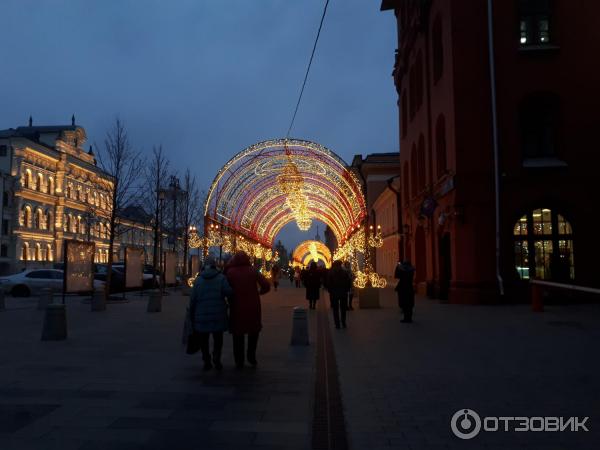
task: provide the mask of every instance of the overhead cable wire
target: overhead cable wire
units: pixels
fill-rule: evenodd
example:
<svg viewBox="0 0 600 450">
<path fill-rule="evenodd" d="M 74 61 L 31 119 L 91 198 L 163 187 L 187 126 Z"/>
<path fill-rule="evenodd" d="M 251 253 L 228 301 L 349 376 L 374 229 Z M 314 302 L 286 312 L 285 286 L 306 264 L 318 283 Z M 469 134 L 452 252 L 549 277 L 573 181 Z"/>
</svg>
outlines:
<svg viewBox="0 0 600 450">
<path fill-rule="evenodd" d="M 306 71 L 300 92 L 294 111 L 288 130 L 286 134 L 286 139 L 288 139 L 294 124 L 297 113 L 300 105 L 307 81 L 310 70 L 316 50 L 320 35 L 322 29 L 328 6 L 330 0 L 326 0 L 323 11 L 319 26 L 312 50 L 309 62 Z"/>
</svg>

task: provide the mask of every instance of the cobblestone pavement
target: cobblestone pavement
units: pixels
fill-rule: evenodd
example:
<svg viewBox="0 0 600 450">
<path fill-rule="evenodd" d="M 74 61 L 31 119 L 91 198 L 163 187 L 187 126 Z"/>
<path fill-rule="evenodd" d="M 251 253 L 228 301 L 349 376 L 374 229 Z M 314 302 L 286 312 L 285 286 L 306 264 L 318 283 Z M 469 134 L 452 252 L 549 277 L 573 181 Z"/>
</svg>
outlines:
<svg viewBox="0 0 600 450">
<path fill-rule="evenodd" d="M 285 288 L 263 297 L 264 330 L 259 341 L 259 367 L 238 372 L 233 368 L 230 337 L 225 337 L 224 372 L 202 373 L 200 355 L 186 356 L 180 343 L 186 298 L 176 294 L 165 298 L 162 313 L 146 313 L 146 299 L 132 294 L 126 304 L 109 304 L 107 312 L 93 313 L 77 298 L 68 299 L 69 339 L 62 342 L 40 342 L 43 312 L 35 309 L 36 299 L 7 299 L 7 310 L 0 313 L 0 450 L 173 449 L 239 449 L 290 450 L 310 448 L 314 392 L 316 312 L 309 312 L 311 347 L 289 347 L 293 306 L 305 304 L 302 289 Z M 331 329 L 340 377 L 342 399 L 350 447 L 354 450 L 405 449 L 600 449 L 600 394 L 598 346 L 600 335 L 600 305 L 552 306 L 543 314 L 532 313 L 527 306 L 496 307 L 447 305 L 424 299 L 418 299 L 414 325 L 401 324 L 392 290 L 382 290 L 382 309 L 349 311 L 348 330 Z M 449 418 L 461 408 L 471 408 L 483 416 L 589 416 L 590 433 L 483 433 L 468 442 L 452 436 Z"/>
<path fill-rule="evenodd" d="M 223 358 L 225 367 L 222 373 L 202 372 L 200 355 L 186 356 L 181 345 L 183 320 L 187 297 L 176 295 L 164 297 L 162 313 L 146 313 L 146 299 L 135 295 L 129 295 L 130 303 L 109 304 L 106 312 L 90 312 L 90 305 L 75 297 L 68 300 L 68 340 L 60 342 L 40 342 L 43 312 L 35 309 L 36 299 L 7 299 L 7 309 L 0 314 L 0 449 L 80 450 L 99 449 L 208 449 L 290 449 L 305 449 L 309 447 L 312 414 L 314 347 L 289 347 L 293 307 L 298 297 L 270 293 L 263 298 L 263 330 L 258 347 L 259 368 L 237 371 L 233 366 L 231 338 L 226 335 Z"/>
<path fill-rule="evenodd" d="M 600 362 L 598 348 L 600 341 L 600 305 L 576 305 L 568 307 L 549 307 L 545 313 L 532 313 L 527 305 L 505 307 L 445 305 L 432 300 L 418 299 L 414 324 L 402 324 L 392 289 L 386 289 L 382 295 L 382 308 L 377 310 L 357 310 L 350 312 L 348 330 L 333 330 L 349 437 L 353 450 L 404 449 L 600 449 Z M 451 433 L 450 422 L 452 415 L 461 408 L 471 408 L 483 416 L 589 416 L 589 433 L 549 433 L 483 432 L 471 440 L 460 440 Z"/>
</svg>

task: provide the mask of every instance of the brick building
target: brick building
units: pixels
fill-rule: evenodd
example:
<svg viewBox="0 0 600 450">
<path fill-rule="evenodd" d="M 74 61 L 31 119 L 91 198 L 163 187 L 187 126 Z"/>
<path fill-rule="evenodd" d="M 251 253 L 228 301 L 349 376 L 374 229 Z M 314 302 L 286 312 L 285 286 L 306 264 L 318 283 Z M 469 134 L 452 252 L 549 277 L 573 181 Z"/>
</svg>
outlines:
<svg viewBox="0 0 600 450">
<path fill-rule="evenodd" d="M 398 45 L 393 75 L 398 96 L 402 190 L 402 218 L 406 238 L 404 251 L 417 267 L 416 276 L 420 291 L 463 303 L 494 301 L 502 291 L 515 298 L 524 293 L 531 277 L 599 287 L 595 261 L 597 246 L 593 232 L 599 217 L 592 194 L 596 189 L 593 180 L 600 157 L 595 148 L 598 115 L 596 105 L 600 96 L 597 79 L 600 63 L 594 56 L 600 52 L 599 3 L 550 0 L 460 0 L 383 0 L 381 10 L 393 10 L 397 19 Z"/>
</svg>

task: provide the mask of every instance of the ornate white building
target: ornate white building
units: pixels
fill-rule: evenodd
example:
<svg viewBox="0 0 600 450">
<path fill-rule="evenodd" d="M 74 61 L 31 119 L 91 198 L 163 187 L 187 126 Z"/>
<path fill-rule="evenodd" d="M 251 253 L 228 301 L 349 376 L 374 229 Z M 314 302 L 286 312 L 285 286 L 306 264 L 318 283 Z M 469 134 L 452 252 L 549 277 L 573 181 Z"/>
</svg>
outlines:
<svg viewBox="0 0 600 450">
<path fill-rule="evenodd" d="M 30 118 L 30 126 L 0 131 L 0 168 L 2 175 L 2 201 L 0 212 L 2 220 L 0 239 L 0 273 L 14 273 L 24 268 L 49 267 L 62 259 L 63 240 L 68 239 L 93 240 L 96 245 L 96 262 L 108 262 L 108 217 L 110 209 L 109 197 L 106 191 L 113 182 L 97 165 L 92 150 L 86 151 L 82 148 L 86 140 L 86 134 L 83 128 L 74 124 L 67 126 L 31 126 Z"/>
</svg>

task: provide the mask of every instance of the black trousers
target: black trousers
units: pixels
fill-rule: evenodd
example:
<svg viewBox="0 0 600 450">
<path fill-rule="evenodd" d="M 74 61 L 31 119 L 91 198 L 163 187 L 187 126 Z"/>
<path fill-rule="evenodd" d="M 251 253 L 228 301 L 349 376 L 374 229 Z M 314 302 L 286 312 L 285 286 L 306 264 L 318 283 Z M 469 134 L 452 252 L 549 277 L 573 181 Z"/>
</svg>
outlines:
<svg viewBox="0 0 600 450">
<path fill-rule="evenodd" d="M 333 311 L 333 315 L 335 326 L 338 327 L 340 326 L 340 311 L 341 313 L 341 324 L 346 327 L 346 319 L 347 299 L 346 295 L 340 296 L 334 295 L 330 295 L 331 307 Z"/>
<path fill-rule="evenodd" d="M 209 340 L 210 334 L 212 334 L 213 338 L 213 345 L 212 362 L 220 362 L 222 352 L 223 342 L 223 332 L 213 332 L 213 333 L 198 333 L 203 360 L 206 364 L 211 362 L 211 357 L 209 345 Z"/>
<path fill-rule="evenodd" d="M 353 289 L 351 289 L 348 294 L 348 304 L 347 309 L 352 309 L 352 303 L 354 294 Z"/>
<path fill-rule="evenodd" d="M 247 334 L 233 335 L 233 342 L 234 358 L 236 366 L 243 366 L 245 358 L 244 359 L 245 342 L 245 338 L 247 335 L 247 345 L 246 356 L 249 362 L 256 362 L 256 352 L 259 333 L 255 334 Z"/>
</svg>

